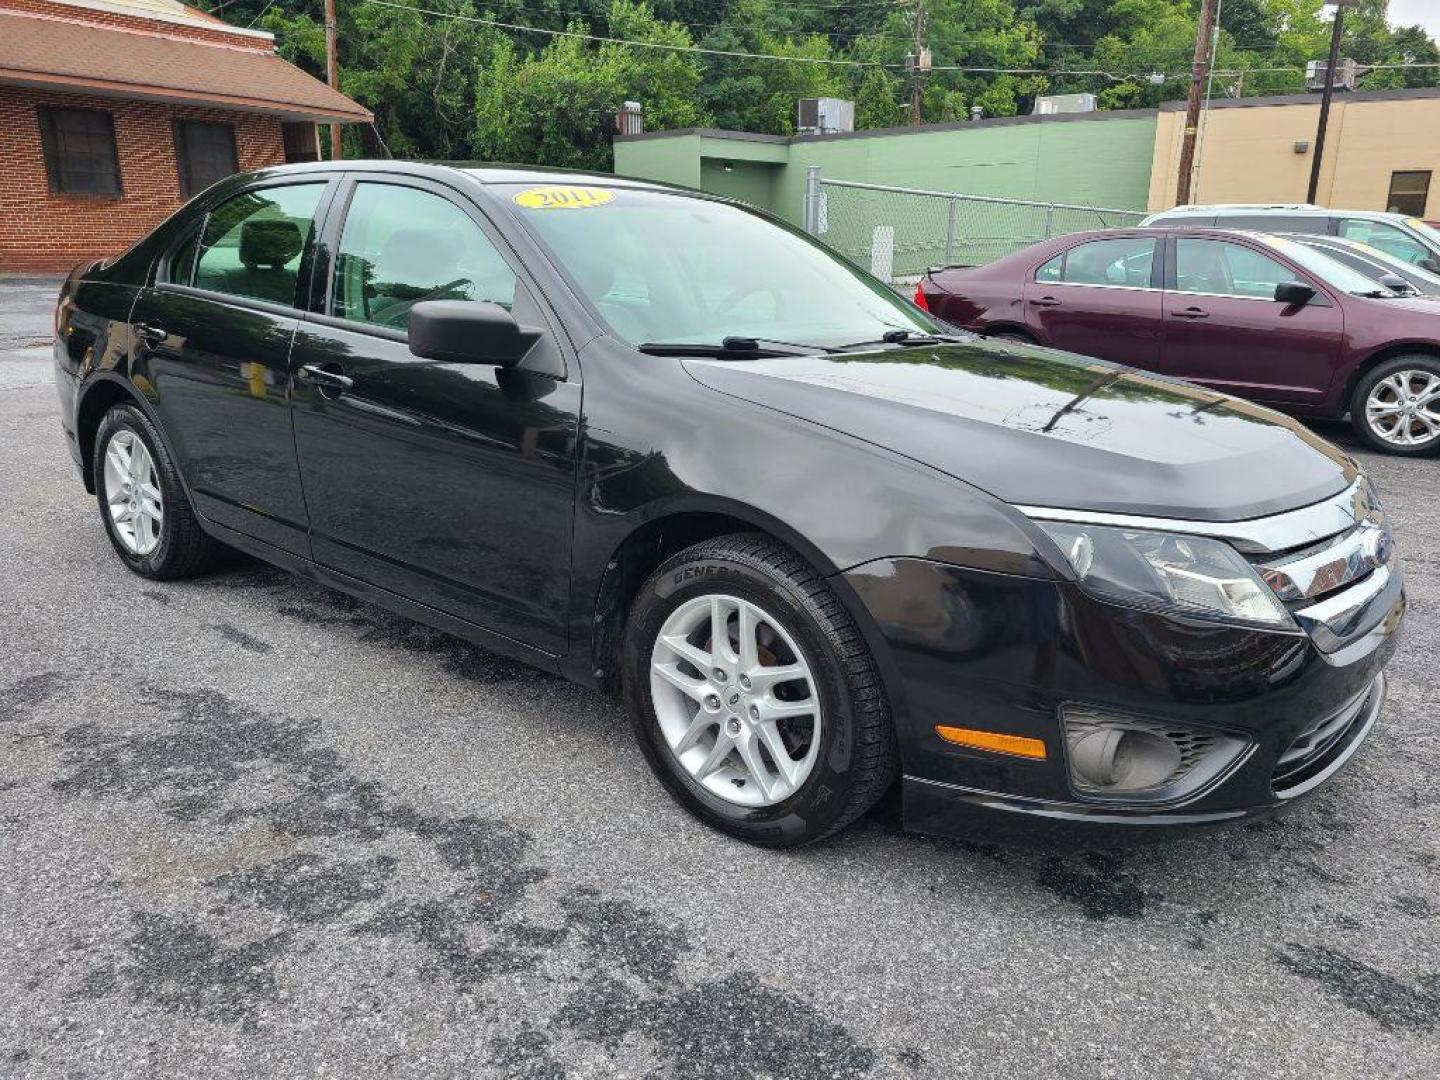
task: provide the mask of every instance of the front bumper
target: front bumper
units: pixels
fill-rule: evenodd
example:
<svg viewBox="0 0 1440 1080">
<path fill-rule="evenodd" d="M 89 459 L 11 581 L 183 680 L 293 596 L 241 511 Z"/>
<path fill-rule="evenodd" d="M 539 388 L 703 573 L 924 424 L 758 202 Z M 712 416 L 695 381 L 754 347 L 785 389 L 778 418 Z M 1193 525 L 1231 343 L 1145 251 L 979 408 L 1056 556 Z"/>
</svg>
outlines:
<svg viewBox="0 0 1440 1080">
<path fill-rule="evenodd" d="M 884 672 L 890 685 L 903 767 L 902 796 L 905 827 L 927 833 L 1024 837 L 1084 834 L 1107 843 L 1197 826 L 1221 825 L 1272 814 L 1324 784 L 1354 756 L 1373 728 L 1385 698 L 1384 667 L 1397 644 L 1406 604 L 1399 567 L 1368 597 L 1363 610 L 1347 612 L 1346 640 L 1320 647 L 1311 632 L 1266 630 L 1187 621 L 1098 602 L 1071 583 L 1006 576 L 915 559 L 874 561 L 844 574 L 885 640 Z M 1242 741 L 1243 749 L 1205 785 L 1171 801 L 1089 796 L 1073 784 L 1060 711 L 1077 705 Z M 1043 741 L 1046 757 L 1036 760 L 954 745 L 938 737 L 937 723 Z"/>
</svg>

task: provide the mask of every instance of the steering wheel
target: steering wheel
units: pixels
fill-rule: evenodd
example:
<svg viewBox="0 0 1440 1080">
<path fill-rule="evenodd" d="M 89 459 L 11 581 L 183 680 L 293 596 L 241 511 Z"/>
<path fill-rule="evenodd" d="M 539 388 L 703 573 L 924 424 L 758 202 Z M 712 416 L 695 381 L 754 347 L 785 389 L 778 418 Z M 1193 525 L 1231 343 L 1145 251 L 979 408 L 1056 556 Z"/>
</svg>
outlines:
<svg viewBox="0 0 1440 1080">
<path fill-rule="evenodd" d="M 776 319 L 781 315 L 783 306 L 781 292 L 777 287 L 768 285 L 742 285 L 734 289 L 721 300 L 714 310 L 714 315 L 723 316 L 730 314 L 742 301 L 755 294 L 769 294 L 774 302 L 774 312 Z"/>
</svg>

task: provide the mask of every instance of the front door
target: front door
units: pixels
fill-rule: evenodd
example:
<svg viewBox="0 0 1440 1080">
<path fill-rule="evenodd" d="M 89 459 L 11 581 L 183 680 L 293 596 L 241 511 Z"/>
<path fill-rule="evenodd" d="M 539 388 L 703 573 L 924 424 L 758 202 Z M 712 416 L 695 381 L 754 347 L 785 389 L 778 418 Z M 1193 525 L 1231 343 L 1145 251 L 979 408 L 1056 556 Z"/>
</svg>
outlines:
<svg viewBox="0 0 1440 1080">
<path fill-rule="evenodd" d="M 365 180 L 356 183 L 336 239 L 325 311 L 303 320 L 290 358 L 296 393 L 295 440 L 312 530 L 312 549 L 316 562 L 554 655 L 566 649 L 575 466 L 580 413 L 580 384 L 572 369 L 570 378 L 417 358 L 407 348 L 409 308 L 427 299 L 489 300 L 513 310 L 519 322 L 547 329 L 530 359 L 563 371 L 555 332 L 483 219 L 438 184 Z"/>
<path fill-rule="evenodd" d="M 308 293 L 316 218 L 328 189 L 324 180 L 252 188 L 212 208 L 200 230 L 162 260 L 155 285 L 142 291 L 132 311 L 135 384 L 147 390 L 198 510 L 206 518 L 296 554 L 308 555 L 307 518 L 294 451 L 288 372 L 289 349 Z"/>
<path fill-rule="evenodd" d="M 1277 259 L 1250 246 L 1226 240 L 1182 237 L 1175 239 L 1174 288 L 1166 290 L 1162 371 L 1253 400 L 1289 405 L 1320 404 L 1335 375 L 1342 343 L 1343 315 L 1319 288 L 1310 304 L 1288 305 L 1274 300 L 1275 286 L 1282 282 L 1315 283 Z"/>
<path fill-rule="evenodd" d="M 1158 240 L 1152 236 L 1121 236 L 1083 242 L 1055 256 L 1039 267 L 1025 286 L 1026 320 L 1044 345 L 1151 370 L 1158 364 L 1161 327 L 1161 293 L 1156 275 Z"/>
</svg>

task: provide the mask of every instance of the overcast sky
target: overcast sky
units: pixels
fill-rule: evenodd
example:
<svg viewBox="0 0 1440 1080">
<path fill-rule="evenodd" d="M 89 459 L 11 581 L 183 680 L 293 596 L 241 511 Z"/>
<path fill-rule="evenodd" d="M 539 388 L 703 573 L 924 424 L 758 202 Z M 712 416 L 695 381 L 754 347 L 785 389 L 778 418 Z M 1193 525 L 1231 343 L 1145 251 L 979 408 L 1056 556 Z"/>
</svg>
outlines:
<svg viewBox="0 0 1440 1080">
<path fill-rule="evenodd" d="M 1424 26 L 1434 38 L 1440 39 L 1440 0 L 1390 0 L 1388 11 L 1389 21 L 1392 26 L 1408 26 L 1418 24 Z"/>
</svg>

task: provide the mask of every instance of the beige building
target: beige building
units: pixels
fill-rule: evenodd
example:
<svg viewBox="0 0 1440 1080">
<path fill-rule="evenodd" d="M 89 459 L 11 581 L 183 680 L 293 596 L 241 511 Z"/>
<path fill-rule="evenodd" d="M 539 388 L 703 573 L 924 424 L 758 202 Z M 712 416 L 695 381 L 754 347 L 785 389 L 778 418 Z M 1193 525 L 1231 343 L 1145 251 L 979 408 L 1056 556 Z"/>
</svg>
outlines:
<svg viewBox="0 0 1440 1080">
<path fill-rule="evenodd" d="M 1332 102 L 1316 202 L 1332 208 L 1394 210 L 1431 219 L 1440 219 L 1440 87 L 1408 90 L 1337 93 Z M 1265 98 L 1212 100 L 1202 125 L 1198 173 L 1190 201 L 1197 203 L 1305 202 L 1312 165 L 1319 110 L 1319 94 Z M 1185 108 L 1183 102 L 1164 105 L 1158 115 L 1148 205 L 1153 210 L 1174 206 Z"/>
</svg>

